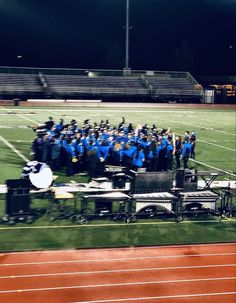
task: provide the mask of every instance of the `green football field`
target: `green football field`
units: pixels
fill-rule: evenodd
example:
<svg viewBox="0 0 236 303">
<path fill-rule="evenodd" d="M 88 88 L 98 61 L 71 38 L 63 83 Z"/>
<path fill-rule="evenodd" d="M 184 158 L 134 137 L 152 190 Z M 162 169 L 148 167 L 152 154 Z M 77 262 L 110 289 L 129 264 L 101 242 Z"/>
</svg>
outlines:
<svg viewBox="0 0 236 303">
<path fill-rule="evenodd" d="M 197 136 L 196 159 L 190 161 L 189 166 L 201 170 L 221 170 L 226 174 L 218 180 L 236 180 L 236 113 L 234 109 L 200 108 L 187 107 L 183 108 L 169 107 L 147 107 L 135 104 L 131 107 L 119 107 L 114 103 L 113 107 L 102 107 L 102 105 L 91 107 L 37 107 L 0 107 L 0 184 L 4 184 L 7 179 L 19 178 L 23 166 L 30 158 L 31 143 L 35 135 L 31 126 L 43 123 L 51 115 L 56 122 L 62 117 L 67 124 L 74 118 L 81 127 L 84 119 L 90 119 L 91 124 L 109 119 L 111 126 L 117 126 L 123 117 L 134 126 L 140 124 L 155 125 L 160 128 L 169 128 L 177 134 L 184 135 L 185 130 L 195 131 Z M 42 213 L 36 221 L 30 225 L 19 223 L 14 226 L 0 225 L 0 251 L 13 250 L 46 249 L 63 248 L 144 245 L 233 241 L 235 240 L 235 218 L 218 222 L 218 218 L 199 218 L 191 220 L 187 219 L 179 225 L 173 221 L 157 220 L 145 222 L 140 221 L 134 224 L 116 224 L 112 222 L 97 220 L 85 226 L 76 225 L 67 220 L 58 220 L 50 223 L 47 214 Z M 86 177 L 73 176 L 69 178 L 64 176 L 64 171 L 55 173 L 60 176 L 56 182 L 73 181 L 86 181 Z M 34 208 L 47 207 L 49 200 L 33 200 L 32 204 Z M 0 198 L 0 217 L 4 214 L 5 198 L 2 194 Z"/>
<path fill-rule="evenodd" d="M 224 178 L 235 179 L 236 175 L 236 114 L 235 110 L 206 109 L 196 109 L 192 108 L 188 109 L 164 108 L 146 107 L 135 105 L 129 108 L 121 107 L 116 107 L 115 103 L 113 108 L 100 107 L 55 107 L 51 108 L 5 107 L 0 107 L 0 183 L 4 183 L 6 179 L 18 177 L 25 162 L 25 160 L 30 158 L 30 153 L 31 143 L 35 135 L 31 128 L 32 125 L 40 124 L 47 120 L 48 116 L 52 116 L 56 122 L 62 117 L 66 124 L 75 118 L 81 127 L 84 119 L 90 119 L 90 123 L 97 122 L 108 119 L 112 125 L 117 126 L 123 116 L 135 126 L 141 124 L 155 125 L 160 128 L 169 128 L 177 134 L 183 135 L 186 130 L 195 131 L 197 136 L 196 157 L 195 161 L 191 160 L 190 166 L 202 170 L 221 170 L 225 172 Z"/>
</svg>

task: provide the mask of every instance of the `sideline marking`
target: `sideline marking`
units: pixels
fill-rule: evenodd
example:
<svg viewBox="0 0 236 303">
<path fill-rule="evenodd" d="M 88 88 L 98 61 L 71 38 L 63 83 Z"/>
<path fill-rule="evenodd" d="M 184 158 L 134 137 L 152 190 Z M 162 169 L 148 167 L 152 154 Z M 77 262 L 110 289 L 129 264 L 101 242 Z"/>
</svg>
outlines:
<svg viewBox="0 0 236 303">
<path fill-rule="evenodd" d="M 228 295 L 232 295 L 236 294 L 236 292 L 225 292 L 221 293 L 207 293 L 191 294 L 185 295 L 187 294 L 179 295 L 162 296 L 150 297 L 145 297 L 131 298 L 111 299 L 105 300 L 87 301 L 83 301 L 71 302 L 74 303 L 101 303 L 118 302 L 122 302 L 133 301 L 137 302 L 138 301 L 151 300 L 168 299 L 181 298 L 196 297 L 213 296 L 217 296 L 224 295 L 222 296 Z"/>
<path fill-rule="evenodd" d="M 236 278 L 236 277 L 224 277 L 220 278 L 204 278 L 194 279 L 174 280 L 159 281 L 155 281 L 145 282 L 147 281 L 141 282 L 136 282 L 118 283 L 110 284 L 80 285 L 71 286 L 53 287 L 41 288 L 23 289 L 3 290 L 0 291 L 0 294 L 9 293 L 22 292 L 26 292 L 47 291 L 55 290 L 72 289 L 84 289 L 88 288 L 115 287 L 119 286 L 117 287 L 140 285 L 162 284 L 175 283 L 188 283 L 197 282 L 212 281 L 233 280 Z"/>
<path fill-rule="evenodd" d="M 21 158 L 26 162 L 27 162 L 31 161 L 26 157 L 18 150 L 8 141 L 3 137 L 0 135 L 0 140 L 6 145 L 13 151 Z"/>
<path fill-rule="evenodd" d="M 236 242 L 229 242 L 225 243 L 208 243 L 188 244 L 171 245 L 153 246 L 147 246 L 141 247 L 139 246 L 123 247 L 119 249 L 120 251 L 133 250 L 150 250 L 163 249 L 176 248 L 180 249 L 186 247 L 192 247 L 193 245 L 198 247 L 202 247 L 211 246 L 209 247 L 218 246 L 233 246 L 233 248 L 236 244 Z M 6 252 L 1 253 L 2 256 L 12 255 L 29 254 L 48 254 L 57 253 L 55 254 L 61 253 L 63 254 L 67 252 L 69 253 L 88 252 L 88 249 L 80 249 L 79 251 L 75 249 L 66 249 L 62 250 L 52 250 L 24 251 L 15 251 L 6 253 Z M 112 248 L 100 248 L 99 247 L 99 251 L 109 251 L 116 250 L 116 252 L 118 248 L 110 247 Z M 92 249 L 89 251 L 93 251 L 98 250 L 98 249 L 94 248 L 96 249 Z"/>
<path fill-rule="evenodd" d="M 70 228 L 81 228 L 98 227 L 102 227 L 127 226 L 131 226 L 129 227 L 140 225 L 159 225 L 182 224 L 204 223 L 220 223 L 216 220 L 212 221 L 208 220 L 200 221 L 189 221 L 185 220 L 180 223 L 174 222 L 149 222 L 133 223 L 129 224 L 119 223 L 102 224 L 74 225 L 67 225 L 43 226 L 24 226 L 18 227 L 20 226 L 8 227 L 0 227 L 0 230 L 12 230 L 31 229 L 49 229 Z M 224 221 L 221 221 L 221 223 L 236 222 L 236 218 L 232 218 Z"/>
<path fill-rule="evenodd" d="M 216 254 L 201 254 L 195 255 L 197 254 L 191 255 L 169 255 L 161 256 L 145 257 L 147 256 L 141 257 L 136 257 L 114 258 L 95 259 L 81 260 L 72 260 L 50 261 L 29 262 L 11 263 L 6 263 L 0 264 L 0 267 L 19 266 L 38 265 L 59 264 L 64 264 L 79 263 L 100 262 L 106 262 L 117 261 L 124 262 L 122 261 L 141 260 L 146 260 L 176 258 L 181 258 L 196 257 L 223 256 L 231 256 L 236 254 L 236 253 L 220 253 Z M 35 275 L 18 275 L 13 277 L 19 277 L 38 276 L 38 274 L 33 274 Z M 0 276 L 0 279 L 12 277 L 13 276 Z M 65 274 L 63 273 L 59 273 L 55 274 L 47 274 L 50 275 Z"/>
</svg>

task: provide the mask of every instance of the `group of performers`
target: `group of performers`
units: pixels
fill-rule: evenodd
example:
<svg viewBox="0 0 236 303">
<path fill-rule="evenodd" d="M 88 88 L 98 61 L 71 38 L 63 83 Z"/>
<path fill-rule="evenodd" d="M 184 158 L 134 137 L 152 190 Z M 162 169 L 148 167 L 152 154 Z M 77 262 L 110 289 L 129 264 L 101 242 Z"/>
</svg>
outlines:
<svg viewBox="0 0 236 303">
<path fill-rule="evenodd" d="M 145 168 L 149 171 L 153 171 L 172 170 L 174 159 L 176 164 L 175 167 L 180 169 L 182 160 L 184 168 L 188 168 L 188 163 L 189 157 L 195 158 L 196 133 L 192 132 L 186 131 L 182 141 L 181 136 L 177 136 L 168 129 L 159 129 L 153 124 L 151 128 L 146 125 L 140 125 L 134 128 L 132 123 L 126 123 L 124 116 L 118 126 L 111 126 L 108 120 L 97 123 L 90 124 L 89 119 L 85 120 L 80 128 L 74 119 L 68 124 L 65 124 L 62 118 L 59 122 L 55 122 L 51 116 L 43 125 L 34 128 L 37 134 L 32 144 L 32 152 L 33 160 L 46 163 L 50 166 L 52 170 L 58 170 L 65 167 L 68 176 L 86 171 L 90 179 L 97 176 L 103 175 L 104 165 L 113 165 L 124 166 L 128 169 L 132 169 Z"/>
</svg>

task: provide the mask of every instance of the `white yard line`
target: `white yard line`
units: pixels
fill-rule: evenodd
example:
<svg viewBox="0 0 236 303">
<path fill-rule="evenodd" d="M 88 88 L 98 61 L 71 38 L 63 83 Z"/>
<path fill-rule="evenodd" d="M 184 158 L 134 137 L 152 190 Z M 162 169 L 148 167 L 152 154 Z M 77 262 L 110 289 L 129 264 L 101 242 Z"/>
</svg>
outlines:
<svg viewBox="0 0 236 303">
<path fill-rule="evenodd" d="M 231 151 L 236 152 L 236 150 L 234 149 L 233 149 L 219 145 L 211 142 L 198 139 L 196 140 L 199 142 L 201 142 L 205 144 L 211 145 L 222 148 L 223 149 Z"/>
<path fill-rule="evenodd" d="M 221 171 L 228 175 L 230 175 L 236 177 L 236 174 L 228 171 L 226 171 L 222 169 L 215 167 L 199 161 L 194 160 L 196 159 L 189 158 L 190 161 L 200 164 L 207 167 L 211 168 L 215 170 Z"/>
<path fill-rule="evenodd" d="M 75 117 L 68 115 L 65 113 L 67 110 L 63 112 L 65 115 L 65 116 L 55 111 L 49 110 L 46 111 L 49 112 L 51 114 L 55 114 L 60 117 L 64 119 L 64 118 L 75 119 Z"/>
<path fill-rule="evenodd" d="M 79 225 L 63 225 L 35 226 L 14 226 L 14 228 L 10 227 L 0 227 L 1 232 L 2 231 L 16 230 L 37 229 L 59 229 L 63 228 L 64 229 L 68 228 L 68 229 L 72 228 L 73 229 L 101 227 L 115 227 L 119 226 L 122 227 L 126 226 L 127 227 L 128 226 L 123 224 L 125 223 L 114 223 L 110 224 L 102 223 L 100 224 Z M 202 223 L 203 221 L 198 220 L 190 221 L 185 220 L 180 223 L 175 222 L 177 221 L 169 222 L 141 222 L 133 223 L 129 225 L 130 227 L 138 225 L 161 225 L 188 224 Z M 204 223 L 219 223 L 218 218 L 215 220 L 204 220 Z M 235 222 L 236 218 L 232 218 L 228 219 L 228 218 L 222 223 L 226 223 Z M 199 244 L 201 243 L 197 242 L 192 244 L 195 244 L 193 245 Z"/>
<path fill-rule="evenodd" d="M 210 145 L 211 145 L 224 149 L 229 150 L 235 152 L 236 152 L 236 150 L 234 149 L 229 148 L 218 144 L 207 141 L 202 140 L 198 139 L 197 140 L 197 141 Z M 184 134 L 181 134 L 177 132 L 175 132 L 177 135 L 184 136 Z M 140 122 L 136 121 L 134 121 L 138 124 L 140 124 Z M 168 120 L 171 121 L 173 120 Z M 162 120 L 164 120 L 163 118 Z"/>
<path fill-rule="evenodd" d="M 101 303 L 128 302 L 134 302 L 150 300 L 154 300 L 171 299 L 185 298 L 200 297 L 217 296 L 221 296 L 232 295 L 236 294 L 236 292 L 219 292 L 217 293 L 207 293 L 189 294 L 175 295 L 163 296 L 147 297 L 127 298 L 102 300 L 90 301 L 83 301 L 71 302 L 74 303 Z"/>
<path fill-rule="evenodd" d="M 17 114 L 17 116 L 27 121 L 31 122 L 35 124 L 39 125 L 41 124 L 29 118 L 27 118 L 20 114 Z"/>
<path fill-rule="evenodd" d="M 65 113 L 66 111 L 79 112 L 83 111 L 84 112 L 93 112 L 94 115 L 94 110 L 88 109 L 90 110 L 82 109 L 82 108 L 77 110 L 75 109 L 63 109 L 65 110 L 58 109 L 57 111 L 51 110 L 45 110 L 48 112 L 54 113 L 58 115 L 60 115 L 59 112 L 61 112 Z M 191 125 L 190 124 L 172 120 L 170 119 L 163 118 L 157 117 L 158 120 L 169 121 L 179 124 L 181 124 L 194 127 L 195 128 L 202 128 L 201 126 Z M 156 112 L 157 114 L 160 113 L 176 113 L 176 111 L 161 111 L 157 110 L 155 111 L 145 110 L 145 114 L 146 113 L 152 113 Z M 234 133 L 230 133 L 215 129 L 207 128 L 203 128 L 209 131 L 214 131 L 234 136 L 236 136 L 236 134 Z M 102 108 L 99 110 L 107 112 L 112 112 L 118 109 L 110 109 Z M 142 110 L 132 110 L 132 112 L 137 113 L 143 113 L 144 111 Z M 26 109 L 14 109 L 14 111 L 26 111 Z M 28 120 L 32 122 L 36 123 L 38 123 L 30 119 L 28 119 L 22 116 L 23 119 Z M 182 113 L 191 113 L 188 111 L 179 111 Z M 43 111 L 40 109 L 34 109 L 34 111 Z M 65 116 L 73 119 L 75 118 L 72 116 Z M 4 110 L 9 110 L 7 109 L 1 109 Z"/>
<path fill-rule="evenodd" d="M 218 132 L 224 134 L 230 135 L 235 137 L 236 135 L 235 133 L 230 133 L 223 131 L 215 129 L 213 129 L 205 127 L 194 125 L 187 123 L 182 122 L 173 120 L 172 119 L 164 118 L 156 117 L 152 117 L 155 118 L 158 120 L 161 120 L 167 122 L 165 121 L 169 121 L 173 123 L 185 125 L 189 127 L 192 127 L 196 129 L 196 128 L 201 129 L 203 129 L 209 131 Z"/>
<path fill-rule="evenodd" d="M 19 142 L 28 143 L 32 143 L 32 140 L 8 140 L 8 142 Z"/>
<path fill-rule="evenodd" d="M 216 170 L 224 172 L 224 173 L 232 176 L 236 176 L 236 174 L 232 173 L 222 169 L 212 166 L 209 165 L 203 162 L 197 161 L 193 159 L 190 158 L 189 160 L 202 165 Z M 217 145 L 219 147 L 225 149 L 229 149 L 224 147 L 225 146 Z M 208 144 L 210 142 L 203 141 L 203 140 L 201 141 Z M 211 143 L 212 145 L 216 145 L 217 144 Z M 183 134 L 176 133 L 176 134 L 181 135 Z M 231 150 L 235 152 L 235 150 L 231 149 L 229 150 Z M 137 123 L 140 123 L 136 121 L 134 121 Z M 164 120 L 163 118 L 162 120 Z M 200 141 L 199 139 L 198 141 Z"/>
<path fill-rule="evenodd" d="M 212 145 L 223 149 L 229 150 L 235 152 L 236 152 L 236 150 L 234 149 L 229 148 L 218 144 L 207 141 L 202 140 L 198 139 L 197 138 L 197 142 L 201 142 L 208 145 Z M 184 136 L 184 134 L 176 133 L 176 134 L 180 136 Z M 235 141 L 230 141 L 233 142 Z"/>
<path fill-rule="evenodd" d="M 97 288 L 114 287 L 135 286 L 145 285 L 158 284 L 163 284 L 184 283 L 188 283 L 212 281 L 235 280 L 235 277 L 223 277 L 221 278 L 205 278 L 193 279 L 173 280 L 155 281 L 145 282 L 147 281 L 137 282 L 118 283 L 110 284 L 105 284 L 85 285 L 81 285 L 67 286 L 57 287 L 37 288 L 23 289 L 3 290 L 0 291 L 0 294 L 8 293 L 23 292 L 27 292 L 48 291 L 60 290 L 71 289 L 78 289 Z"/>
<path fill-rule="evenodd" d="M 27 162 L 31 161 L 26 157 L 18 150 L 16 149 L 14 145 L 13 145 L 2 136 L 0 134 L 0 141 L 1 141 L 6 145 L 21 158 L 26 162 Z"/>
<path fill-rule="evenodd" d="M 227 174 L 232 176 L 236 176 L 236 174 L 220 169 L 209 165 L 204 163 L 204 162 L 197 161 L 192 159 L 189 159 L 194 162 L 210 168 L 212 168 L 223 172 Z M 213 145 L 227 150 L 234 151 L 235 153 L 235 150 L 228 148 L 214 143 L 203 141 L 205 140 L 199 140 L 199 141 L 204 143 Z M 35 124 L 39 124 L 39 123 L 31 119 L 25 117 L 21 115 L 17 115 L 21 118 L 31 122 Z M 23 160 L 27 159 L 27 163 L 29 160 L 25 157 L 18 151 L 12 146 L 15 150 L 19 153 L 26 159 Z M 185 123 L 178 122 L 171 120 L 168 121 L 174 121 L 172 122 L 183 124 L 187 124 Z M 55 111 L 46 110 L 49 112 L 53 112 L 57 114 L 57 112 Z M 158 118 L 158 119 L 167 121 L 164 119 Z M 57 111 L 61 111 L 65 112 L 64 110 L 59 110 Z M 138 112 L 144 112 L 142 111 L 135 111 Z M 71 116 L 66 116 L 69 117 L 74 118 Z M 152 113 L 153 113 L 153 111 L 149 111 Z M 7 140 L 3 138 L 4 137 L 1 137 L 5 140 Z M 140 123 L 138 122 L 136 121 L 136 123 Z M 0 136 L 0 139 L 3 141 L 1 138 Z M 159 112 L 158 110 L 157 114 Z M 90 111 L 92 110 L 87 110 Z M 8 143 L 10 144 L 9 141 Z M 4 110 L 6 110 L 5 108 Z"/>
</svg>

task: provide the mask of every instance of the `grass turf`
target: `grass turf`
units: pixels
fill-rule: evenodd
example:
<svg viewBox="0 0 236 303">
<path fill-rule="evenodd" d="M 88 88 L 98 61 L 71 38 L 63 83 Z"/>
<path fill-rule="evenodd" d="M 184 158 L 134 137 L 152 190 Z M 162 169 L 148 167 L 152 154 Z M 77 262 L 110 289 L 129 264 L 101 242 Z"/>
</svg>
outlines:
<svg viewBox="0 0 236 303">
<path fill-rule="evenodd" d="M 151 221 L 142 221 L 138 223 L 126 224 L 122 223 L 116 224 L 109 221 L 94 221 L 89 225 L 71 225 L 67 220 L 62 220 L 51 223 L 41 221 L 40 225 L 26 225 L 21 223 L 14 227 L 2 226 L 0 232 L 1 236 L 0 251 L 38 250 L 47 249 L 89 248 L 133 246 L 148 245 L 161 245 L 176 244 L 199 243 L 231 242 L 235 241 L 235 234 L 236 220 L 230 220 L 218 222 L 216 219 L 211 218 L 206 220 L 192 221 L 186 220 L 178 224 L 173 221 L 164 222 L 159 220 Z"/>
<path fill-rule="evenodd" d="M 191 167 L 204 170 L 220 169 L 230 173 L 225 175 L 226 178 L 235 179 L 236 175 L 236 116 L 234 110 L 207 109 L 182 109 L 170 108 L 166 109 L 138 107 L 132 108 L 87 108 L 83 107 L 63 108 L 17 108 L 14 107 L 10 108 L 0 108 L 0 149 L 0 183 L 3 183 L 11 176 L 19 175 L 25 162 L 21 157 L 10 149 L 1 139 L 2 138 L 6 140 L 11 144 L 27 158 L 30 158 L 30 151 L 31 143 L 35 135 L 30 126 L 34 124 L 41 123 L 47 120 L 49 115 L 53 116 L 57 122 L 62 117 L 68 124 L 73 117 L 81 127 L 84 119 L 90 119 L 90 123 L 97 122 L 108 119 L 112 126 L 117 126 L 123 116 L 135 126 L 146 123 L 150 126 L 155 123 L 157 127 L 166 128 L 170 127 L 172 131 L 183 135 L 186 130 L 195 131 L 197 135 L 196 158 L 196 162 L 189 162 Z"/>
<path fill-rule="evenodd" d="M 223 169 L 227 174 L 223 177 L 235 180 L 236 164 L 236 157 L 235 153 L 236 145 L 235 127 L 236 121 L 235 111 L 231 110 L 207 109 L 164 109 L 137 107 L 131 109 L 119 108 L 62 108 L 20 108 L 0 108 L 0 136 L 4 140 L 0 140 L 0 183 L 4 183 L 8 179 L 18 178 L 25 162 L 16 151 L 17 149 L 24 157 L 29 158 L 31 142 L 35 135 L 29 125 L 45 122 L 50 114 L 57 121 L 62 117 L 67 124 L 73 117 L 81 127 L 84 119 L 90 119 L 91 123 L 109 119 L 111 124 L 117 126 L 123 116 L 134 125 L 147 123 L 150 127 L 153 123 L 162 128 L 171 127 L 172 131 L 182 135 L 186 130 L 195 131 L 197 135 L 196 162 L 190 162 L 191 167 L 201 170 Z M 149 224 L 139 224 L 145 221 L 139 220 L 137 224 L 123 224 L 117 225 L 110 221 L 95 220 L 86 226 L 75 225 L 69 220 L 58 220 L 51 223 L 46 213 L 41 213 L 38 219 L 31 225 L 20 223 L 15 226 L 9 227 L 5 225 L 0 225 L 0 251 L 43 249 L 80 248 L 90 247 L 149 245 L 176 244 L 185 243 L 214 242 L 235 241 L 235 220 L 218 222 L 215 218 L 198 218 L 199 223 L 194 220 L 186 220 L 178 225 L 172 220 L 146 220 Z M 86 178 L 75 176 L 67 178 L 63 171 L 55 173 L 60 176 L 56 182 L 82 181 L 86 182 Z M 47 208 L 48 200 L 33 200 L 33 207 Z M 0 202 L 0 214 L 4 215 L 5 201 L 4 196 Z M 13 146 L 14 151 L 5 144 L 5 140 Z M 102 222 L 106 224 L 101 226 Z"/>
</svg>

